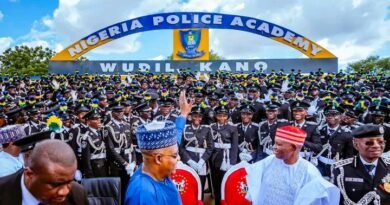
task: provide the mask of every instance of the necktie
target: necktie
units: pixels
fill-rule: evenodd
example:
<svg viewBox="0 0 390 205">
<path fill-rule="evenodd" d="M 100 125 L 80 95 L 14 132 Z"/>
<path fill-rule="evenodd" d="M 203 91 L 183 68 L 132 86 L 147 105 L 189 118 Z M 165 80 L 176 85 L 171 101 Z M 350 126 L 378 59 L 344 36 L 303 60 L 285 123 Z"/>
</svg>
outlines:
<svg viewBox="0 0 390 205">
<path fill-rule="evenodd" d="M 372 173 L 371 173 L 375 167 L 375 165 L 367 164 L 364 165 L 368 173 L 372 176 Z"/>
<path fill-rule="evenodd" d="M 331 135 L 336 131 L 334 129 L 329 129 L 329 135 Z"/>
</svg>

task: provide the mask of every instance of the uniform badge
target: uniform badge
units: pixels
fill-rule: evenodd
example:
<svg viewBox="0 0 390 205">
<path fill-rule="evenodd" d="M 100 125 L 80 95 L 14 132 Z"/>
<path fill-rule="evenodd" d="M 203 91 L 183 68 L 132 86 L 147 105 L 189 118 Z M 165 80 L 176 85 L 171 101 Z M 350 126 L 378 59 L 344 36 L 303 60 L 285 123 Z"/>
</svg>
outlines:
<svg viewBox="0 0 390 205">
<path fill-rule="evenodd" d="M 379 132 L 382 136 L 384 134 L 384 130 L 383 126 L 380 126 L 379 128 Z"/>
<path fill-rule="evenodd" d="M 381 180 L 383 184 L 384 185 L 380 185 L 380 186 L 385 192 L 390 193 L 390 174 L 388 174 Z"/>
<path fill-rule="evenodd" d="M 84 150 L 87 146 L 87 142 L 86 141 L 83 141 L 81 142 L 81 146 Z"/>
</svg>

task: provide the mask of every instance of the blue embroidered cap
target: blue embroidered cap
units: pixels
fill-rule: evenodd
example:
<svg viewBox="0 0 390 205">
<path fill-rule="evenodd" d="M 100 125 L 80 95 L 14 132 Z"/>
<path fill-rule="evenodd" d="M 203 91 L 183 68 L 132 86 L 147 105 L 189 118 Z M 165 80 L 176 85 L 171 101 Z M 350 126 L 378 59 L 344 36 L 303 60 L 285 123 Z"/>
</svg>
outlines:
<svg viewBox="0 0 390 205">
<path fill-rule="evenodd" d="M 0 144 L 5 144 L 17 141 L 17 140 L 22 138 L 26 135 L 23 129 L 23 126 L 19 125 L 9 125 L 11 126 L 7 126 L 0 129 Z"/>
<path fill-rule="evenodd" d="M 150 123 L 138 126 L 136 133 L 138 144 L 139 149 L 144 150 L 151 150 L 163 148 L 171 146 L 177 144 L 176 131 L 175 123 L 171 121 L 158 122 L 154 121 Z"/>
</svg>

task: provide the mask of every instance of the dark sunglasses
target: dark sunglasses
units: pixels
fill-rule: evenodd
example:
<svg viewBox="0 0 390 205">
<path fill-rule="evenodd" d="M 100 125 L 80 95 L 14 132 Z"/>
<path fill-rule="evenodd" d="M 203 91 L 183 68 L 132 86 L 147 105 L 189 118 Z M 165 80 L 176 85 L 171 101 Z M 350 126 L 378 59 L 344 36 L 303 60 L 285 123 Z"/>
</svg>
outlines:
<svg viewBox="0 0 390 205">
<path fill-rule="evenodd" d="M 384 146 L 386 144 L 386 140 L 377 140 L 376 142 L 381 146 Z M 366 141 L 364 144 L 367 146 L 374 146 L 375 142 L 375 141 Z"/>
</svg>

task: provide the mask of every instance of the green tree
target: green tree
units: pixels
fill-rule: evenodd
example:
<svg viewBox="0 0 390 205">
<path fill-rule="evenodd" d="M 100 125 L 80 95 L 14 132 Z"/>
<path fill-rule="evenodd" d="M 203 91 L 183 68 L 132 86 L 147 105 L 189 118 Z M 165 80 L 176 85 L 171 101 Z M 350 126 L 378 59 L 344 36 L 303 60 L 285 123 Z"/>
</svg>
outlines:
<svg viewBox="0 0 390 205">
<path fill-rule="evenodd" d="M 359 60 L 359 61 L 348 64 L 348 68 L 352 70 L 356 73 L 381 73 L 390 74 L 390 59 L 389 57 L 385 58 L 381 58 L 378 56 L 370 56 L 365 59 Z"/>
<path fill-rule="evenodd" d="M 212 60 L 221 60 L 226 59 L 218 55 L 215 51 L 211 50 L 210 49 L 210 54 L 209 59 Z M 166 60 L 173 60 L 173 54 L 169 55 L 171 56 L 167 56 Z"/>
<path fill-rule="evenodd" d="M 15 75 L 13 74 L 22 75 L 46 75 L 48 72 L 48 65 L 49 61 L 55 53 L 55 52 L 48 48 L 44 48 L 41 46 L 34 47 L 22 46 L 16 46 L 16 47 L 5 50 L 1 56 L 0 54 L 0 60 L 1 64 L 0 66 L 2 75 Z"/>
</svg>

